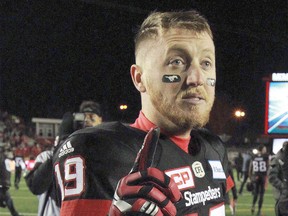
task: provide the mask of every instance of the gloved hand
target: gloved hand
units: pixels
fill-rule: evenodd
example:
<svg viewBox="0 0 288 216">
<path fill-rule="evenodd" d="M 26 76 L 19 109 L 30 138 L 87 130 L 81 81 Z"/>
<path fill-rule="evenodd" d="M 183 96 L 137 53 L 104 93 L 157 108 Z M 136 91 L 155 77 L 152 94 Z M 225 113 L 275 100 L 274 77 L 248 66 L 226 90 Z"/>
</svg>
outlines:
<svg viewBox="0 0 288 216">
<path fill-rule="evenodd" d="M 174 203 L 180 200 L 182 196 L 175 182 L 162 171 L 154 167 L 154 158 L 159 137 L 160 131 L 157 127 L 156 129 L 151 129 L 146 136 L 142 147 L 138 154 L 133 167 L 130 173 L 119 181 L 114 195 L 114 199 L 109 212 L 109 216 L 137 215 L 166 216 L 175 216 L 177 213 Z"/>
</svg>

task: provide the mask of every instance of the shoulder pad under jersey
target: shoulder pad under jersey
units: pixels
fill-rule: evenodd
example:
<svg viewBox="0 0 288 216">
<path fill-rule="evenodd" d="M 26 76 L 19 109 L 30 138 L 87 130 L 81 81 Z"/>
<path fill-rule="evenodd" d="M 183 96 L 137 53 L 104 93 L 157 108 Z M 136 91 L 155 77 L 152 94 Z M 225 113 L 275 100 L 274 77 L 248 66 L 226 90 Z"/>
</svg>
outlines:
<svg viewBox="0 0 288 216">
<path fill-rule="evenodd" d="M 221 139 L 216 135 L 211 133 L 208 129 L 202 128 L 204 129 L 193 130 L 191 133 L 191 141 L 189 145 L 189 151 L 192 150 L 191 154 L 197 154 L 197 151 L 200 151 L 200 149 L 205 147 L 207 151 L 207 154 L 212 155 L 216 153 L 220 155 L 218 156 L 222 159 L 226 153 L 226 150 Z"/>
</svg>

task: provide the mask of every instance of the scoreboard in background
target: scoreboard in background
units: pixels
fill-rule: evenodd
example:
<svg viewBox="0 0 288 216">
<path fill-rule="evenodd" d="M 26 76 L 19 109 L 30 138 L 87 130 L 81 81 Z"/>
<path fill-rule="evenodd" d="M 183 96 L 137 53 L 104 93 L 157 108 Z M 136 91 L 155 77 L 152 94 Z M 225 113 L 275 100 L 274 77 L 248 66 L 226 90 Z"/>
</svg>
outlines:
<svg viewBox="0 0 288 216">
<path fill-rule="evenodd" d="M 283 135 L 288 137 L 288 73 L 273 73 L 271 80 L 266 82 L 266 100 L 265 123 L 265 134 L 272 135 Z"/>
<path fill-rule="evenodd" d="M 283 146 L 283 143 L 286 141 L 288 141 L 288 138 L 274 138 L 272 142 L 272 151 L 275 155 Z"/>
</svg>

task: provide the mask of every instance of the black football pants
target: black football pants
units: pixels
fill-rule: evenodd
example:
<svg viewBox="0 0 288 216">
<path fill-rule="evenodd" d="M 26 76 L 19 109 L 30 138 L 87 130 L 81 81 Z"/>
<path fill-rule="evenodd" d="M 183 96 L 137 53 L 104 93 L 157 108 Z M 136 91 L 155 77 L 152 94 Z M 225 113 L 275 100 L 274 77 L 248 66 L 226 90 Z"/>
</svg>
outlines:
<svg viewBox="0 0 288 216">
<path fill-rule="evenodd" d="M 3 201 L 4 201 L 4 203 L 8 208 L 12 216 L 18 216 L 18 212 L 16 211 L 14 207 L 13 200 L 12 200 L 9 192 L 9 188 L 5 187 L 1 187 L 0 190 L 0 200 Z"/>
</svg>

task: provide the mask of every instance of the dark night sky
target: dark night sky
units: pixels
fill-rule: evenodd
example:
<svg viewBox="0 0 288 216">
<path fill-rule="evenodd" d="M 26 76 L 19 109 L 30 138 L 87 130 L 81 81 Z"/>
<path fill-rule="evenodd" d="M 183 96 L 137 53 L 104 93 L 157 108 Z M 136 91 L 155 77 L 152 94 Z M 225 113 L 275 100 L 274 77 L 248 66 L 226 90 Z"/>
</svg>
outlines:
<svg viewBox="0 0 288 216">
<path fill-rule="evenodd" d="M 32 0 L 22 1 L 2 0 L 0 4 L 1 44 L 0 102 L 0 106 L 11 114 L 15 114 L 27 119 L 34 117 L 46 117 L 59 118 L 68 110 L 76 111 L 82 100 L 91 99 L 101 102 L 106 111 L 105 116 L 106 120 L 134 119 L 137 115 L 140 108 L 140 98 L 130 79 L 129 71 L 130 65 L 134 63 L 133 44 L 133 39 L 135 31 L 149 12 L 155 10 L 196 9 L 203 13 L 208 19 L 214 32 L 217 60 L 217 94 L 229 96 L 235 106 L 242 106 L 246 111 L 251 123 L 262 129 L 264 120 L 265 85 L 261 78 L 273 72 L 288 72 L 288 0 L 234 1 L 195 1 L 191 0 L 165 1 L 138 1 L 132 0 L 114 1 L 110 0 L 104 1 L 91 0 L 81 1 L 60 0 L 56 1 Z M 121 114 L 117 106 L 122 103 L 127 103 L 129 107 L 125 114 Z"/>
</svg>

